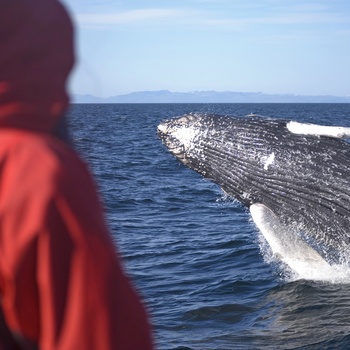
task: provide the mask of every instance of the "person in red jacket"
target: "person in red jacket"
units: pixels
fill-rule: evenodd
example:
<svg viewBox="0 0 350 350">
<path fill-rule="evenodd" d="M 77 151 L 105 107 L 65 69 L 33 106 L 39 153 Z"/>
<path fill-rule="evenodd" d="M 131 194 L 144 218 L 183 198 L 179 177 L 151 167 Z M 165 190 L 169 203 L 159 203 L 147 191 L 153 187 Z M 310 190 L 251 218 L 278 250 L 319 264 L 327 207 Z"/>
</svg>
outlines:
<svg viewBox="0 0 350 350">
<path fill-rule="evenodd" d="M 74 61 L 72 25 L 66 11 L 57 0 L 0 0 L 0 275 L 0 349 L 85 350 L 129 349 L 152 350 L 152 336 L 145 309 L 122 269 L 119 257 L 106 226 L 95 185 L 84 163 L 70 146 L 62 140 L 63 115 L 68 103 L 65 84 Z"/>
</svg>

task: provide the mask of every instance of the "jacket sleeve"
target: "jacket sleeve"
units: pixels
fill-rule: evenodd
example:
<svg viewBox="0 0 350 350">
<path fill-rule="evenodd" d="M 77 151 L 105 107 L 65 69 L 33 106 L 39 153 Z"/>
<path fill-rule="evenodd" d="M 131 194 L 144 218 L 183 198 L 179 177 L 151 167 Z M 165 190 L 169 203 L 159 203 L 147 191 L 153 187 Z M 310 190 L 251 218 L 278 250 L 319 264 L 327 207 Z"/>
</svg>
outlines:
<svg viewBox="0 0 350 350">
<path fill-rule="evenodd" d="M 9 179 L 5 195 L 9 200 L 11 186 L 15 197 L 7 203 L 8 211 L 2 213 L 0 268 L 0 282 L 1 300 L 5 318 L 11 330 L 38 344 L 40 350 L 77 350 L 152 349 L 151 333 L 145 310 L 139 298 L 122 269 L 120 261 L 105 224 L 95 187 L 85 166 L 75 155 L 69 153 L 60 155 L 60 161 L 49 161 L 45 163 L 47 168 L 39 167 L 22 182 L 14 176 Z"/>
</svg>

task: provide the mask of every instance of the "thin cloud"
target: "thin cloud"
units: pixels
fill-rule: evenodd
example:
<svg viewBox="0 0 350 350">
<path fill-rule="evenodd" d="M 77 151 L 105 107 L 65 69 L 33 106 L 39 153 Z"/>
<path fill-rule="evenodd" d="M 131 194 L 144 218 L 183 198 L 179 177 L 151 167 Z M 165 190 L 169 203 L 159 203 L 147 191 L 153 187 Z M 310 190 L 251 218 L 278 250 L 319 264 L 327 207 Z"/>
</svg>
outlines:
<svg viewBox="0 0 350 350">
<path fill-rule="evenodd" d="M 334 14 L 312 13 L 293 13 L 291 14 L 285 14 L 268 17 L 255 18 L 247 20 L 253 23 L 272 24 L 330 24 L 334 24 L 345 23 L 349 22 L 348 18 L 338 15 Z"/>
<path fill-rule="evenodd" d="M 192 18 L 192 24 L 205 25 L 215 27 L 222 27 L 228 29 L 239 29 L 244 30 L 248 28 L 270 25 L 279 26 L 281 27 L 286 26 L 311 25 L 329 25 L 350 24 L 350 18 L 337 14 L 311 13 L 292 13 L 288 14 L 282 13 L 277 13 L 273 15 L 263 16 L 246 16 L 236 17 L 232 16 L 218 17 L 209 17 L 211 16 Z"/>
<path fill-rule="evenodd" d="M 339 13 L 328 13 L 318 8 L 304 5 L 304 7 L 295 7 L 293 11 L 286 12 L 283 8 L 277 8 L 269 14 L 261 14 L 255 11 L 251 14 L 247 13 L 238 15 L 236 11 L 229 13 L 211 12 L 203 10 L 170 8 L 170 9 L 161 8 L 151 9 L 141 9 L 122 12 L 108 13 L 99 13 L 95 14 L 89 13 L 81 13 L 76 15 L 76 20 L 82 27 L 107 27 L 119 25 L 136 24 L 173 24 L 179 25 L 185 24 L 192 27 L 199 26 L 209 26 L 213 27 L 240 30 L 263 25 L 277 25 L 281 26 L 292 25 L 342 24 L 350 22 L 349 18 Z"/>
<path fill-rule="evenodd" d="M 115 13 L 93 14 L 77 14 L 76 19 L 82 26 L 104 26 L 117 25 L 128 24 L 147 23 L 151 21 L 158 20 L 183 17 L 188 15 L 188 12 L 180 9 L 141 9 L 129 11 Z"/>
</svg>

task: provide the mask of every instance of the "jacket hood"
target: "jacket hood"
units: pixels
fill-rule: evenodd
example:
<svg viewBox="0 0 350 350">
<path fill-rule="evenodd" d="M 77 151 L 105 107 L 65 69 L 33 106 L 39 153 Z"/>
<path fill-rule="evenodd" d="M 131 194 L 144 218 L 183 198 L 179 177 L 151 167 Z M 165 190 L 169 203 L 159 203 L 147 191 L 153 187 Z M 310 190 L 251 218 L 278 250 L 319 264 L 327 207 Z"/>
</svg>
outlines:
<svg viewBox="0 0 350 350">
<path fill-rule="evenodd" d="M 67 107 L 69 102 L 66 90 L 66 81 L 74 63 L 73 34 L 73 28 L 69 16 L 61 4 L 55 0 L 0 0 L 0 128 L 22 128 L 37 131 L 52 132 L 61 116 Z"/>
</svg>

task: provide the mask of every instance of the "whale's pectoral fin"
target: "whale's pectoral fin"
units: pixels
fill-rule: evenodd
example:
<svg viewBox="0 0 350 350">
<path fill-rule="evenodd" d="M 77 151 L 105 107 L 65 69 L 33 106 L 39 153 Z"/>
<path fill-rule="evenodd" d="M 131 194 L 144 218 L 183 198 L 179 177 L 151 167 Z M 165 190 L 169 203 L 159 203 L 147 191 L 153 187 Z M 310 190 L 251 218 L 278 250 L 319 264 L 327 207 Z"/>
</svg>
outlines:
<svg viewBox="0 0 350 350">
<path fill-rule="evenodd" d="M 290 121 L 287 125 L 288 130 L 292 133 L 303 135 L 318 136 L 323 136 L 335 138 L 350 138 L 350 127 L 330 126 L 326 126 L 314 124 L 305 123 L 301 123 L 293 121 Z"/>
<path fill-rule="evenodd" d="M 280 222 L 278 218 L 272 210 L 263 204 L 257 203 L 250 206 L 250 211 L 254 222 L 261 232 L 270 246 L 274 255 L 293 269 L 300 274 L 311 273 L 323 268 L 329 268 L 330 266 L 321 256 L 318 252 L 311 247 L 294 232 Z"/>
</svg>

